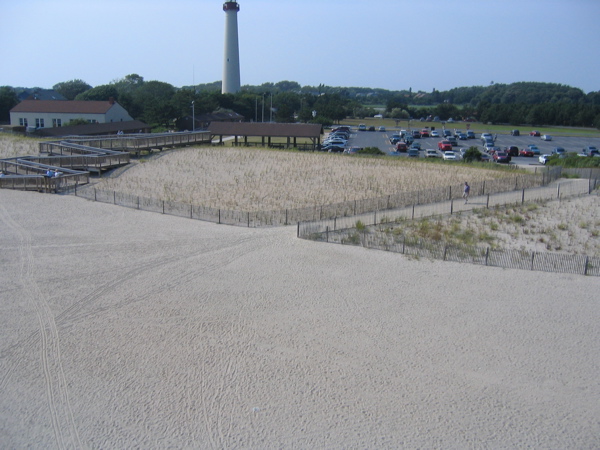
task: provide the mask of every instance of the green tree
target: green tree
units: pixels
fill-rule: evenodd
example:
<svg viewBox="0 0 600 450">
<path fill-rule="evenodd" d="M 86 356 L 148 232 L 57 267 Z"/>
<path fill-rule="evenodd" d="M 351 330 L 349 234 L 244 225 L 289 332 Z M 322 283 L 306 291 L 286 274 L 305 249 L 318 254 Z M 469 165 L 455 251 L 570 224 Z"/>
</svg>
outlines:
<svg viewBox="0 0 600 450">
<path fill-rule="evenodd" d="M 74 100 L 95 101 L 107 101 L 111 98 L 118 100 L 119 98 L 119 94 L 117 88 L 113 85 L 103 85 L 97 86 L 82 93 L 77 95 Z"/>
<path fill-rule="evenodd" d="M 481 161 L 482 154 L 476 146 L 472 146 L 468 148 L 463 157 L 463 160 L 466 162 Z"/>
<path fill-rule="evenodd" d="M 10 110 L 19 103 L 17 95 L 13 88 L 8 86 L 2 86 L 0 89 L 0 122 L 10 122 Z"/>
<path fill-rule="evenodd" d="M 73 100 L 80 94 L 92 88 L 91 86 L 84 81 L 79 79 L 74 79 L 74 80 L 57 83 L 53 87 L 54 90 L 64 96 L 68 100 Z"/>
<path fill-rule="evenodd" d="M 149 124 L 158 124 L 168 127 L 172 126 L 173 121 L 177 118 L 178 114 L 172 103 L 175 92 L 175 88 L 170 84 L 158 81 L 150 81 L 146 82 L 133 93 L 133 101 L 141 109 L 141 119 Z"/>
</svg>

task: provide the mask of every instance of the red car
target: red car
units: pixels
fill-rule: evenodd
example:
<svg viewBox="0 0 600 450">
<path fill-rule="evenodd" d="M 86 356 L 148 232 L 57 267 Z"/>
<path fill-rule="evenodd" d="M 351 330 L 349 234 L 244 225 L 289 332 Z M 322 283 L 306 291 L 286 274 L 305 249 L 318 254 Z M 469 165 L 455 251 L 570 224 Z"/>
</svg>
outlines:
<svg viewBox="0 0 600 450">
<path fill-rule="evenodd" d="M 529 148 L 523 148 L 519 153 L 520 156 L 532 157 L 534 156 L 533 152 L 534 151 Z"/>
<path fill-rule="evenodd" d="M 529 133 L 530 136 L 534 136 L 537 137 L 541 136 L 541 133 L 539 131 L 535 130 Z"/>
<path fill-rule="evenodd" d="M 438 142 L 438 149 L 443 152 L 446 151 L 452 151 L 453 148 L 451 143 L 447 140 L 443 140 Z"/>
<path fill-rule="evenodd" d="M 430 137 L 429 136 L 429 130 L 427 129 L 422 129 L 420 133 L 422 138 Z"/>
<path fill-rule="evenodd" d="M 502 151 L 498 151 L 493 154 L 493 160 L 498 163 L 506 163 L 508 164 L 510 162 L 511 158 L 508 154 L 508 153 Z"/>
<path fill-rule="evenodd" d="M 396 150 L 399 152 L 406 152 L 408 149 L 408 147 L 406 143 L 404 142 L 398 142 L 396 146 Z"/>
</svg>

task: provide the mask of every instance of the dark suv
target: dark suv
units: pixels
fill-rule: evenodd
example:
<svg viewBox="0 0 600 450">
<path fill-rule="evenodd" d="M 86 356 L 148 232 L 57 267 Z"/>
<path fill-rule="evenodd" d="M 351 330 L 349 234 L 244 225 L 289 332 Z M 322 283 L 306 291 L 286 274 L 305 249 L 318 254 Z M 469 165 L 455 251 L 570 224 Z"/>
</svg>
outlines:
<svg viewBox="0 0 600 450">
<path fill-rule="evenodd" d="M 515 130 L 511 130 L 511 135 L 514 136 L 520 136 L 520 131 L 517 129 L 513 129 Z"/>
<path fill-rule="evenodd" d="M 504 150 L 508 155 L 512 157 L 515 156 L 519 156 L 519 148 L 516 146 L 508 146 L 510 147 L 505 147 Z"/>
</svg>

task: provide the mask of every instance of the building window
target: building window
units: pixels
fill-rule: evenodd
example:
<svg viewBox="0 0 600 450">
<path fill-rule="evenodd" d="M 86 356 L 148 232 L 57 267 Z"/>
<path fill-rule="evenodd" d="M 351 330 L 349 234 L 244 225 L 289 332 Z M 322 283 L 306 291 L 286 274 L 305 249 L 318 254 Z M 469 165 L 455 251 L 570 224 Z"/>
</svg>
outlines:
<svg viewBox="0 0 600 450">
<path fill-rule="evenodd" d="M 44 119 L 42 118 L 36 118 L 36 128 L 44 128 Z"/>
<path fill-rule="evenodd" d="M 61 127 L 62 125 L 62 119 L 52 119 L 53 121 L 53 127 Z"/>
<path fill-rule="evenodd" d="M 19 125 L 22 126 L 27 127 L 28 125 L 28 123 L 27 118 L 19 118 Z"/>
</svg>

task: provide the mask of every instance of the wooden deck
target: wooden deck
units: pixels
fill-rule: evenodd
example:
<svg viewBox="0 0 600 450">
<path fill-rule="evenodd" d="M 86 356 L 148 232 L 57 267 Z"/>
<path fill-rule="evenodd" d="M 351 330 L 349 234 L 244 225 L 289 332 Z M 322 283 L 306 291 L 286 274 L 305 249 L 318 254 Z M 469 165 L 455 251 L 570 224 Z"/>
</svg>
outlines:
<svg viewBox="0 0 600 450">
<path fill-rule="evenodd" d="M 132 155 L 140 156 L 141 152 L 203 144 L 211 145 L 211 135 L 209 131 L 154 134 L 126 135 L 110 137 L 77 137 L 56 141 L 39 143 L 40 155 L 5 159 L 0 160 L 0 169 L 3 175 L 0 179 L 0 188 L 32 190 L 43 192 L 52 192 L 88 183 L 90 171 L 101 175 L 103 171 L 114 169 L 129 164 Z M 59 177 L 48 177 L 44 174 L 49 170 L 62 173 Z"/>
</svg>

